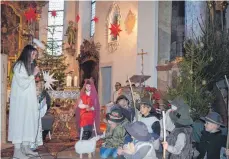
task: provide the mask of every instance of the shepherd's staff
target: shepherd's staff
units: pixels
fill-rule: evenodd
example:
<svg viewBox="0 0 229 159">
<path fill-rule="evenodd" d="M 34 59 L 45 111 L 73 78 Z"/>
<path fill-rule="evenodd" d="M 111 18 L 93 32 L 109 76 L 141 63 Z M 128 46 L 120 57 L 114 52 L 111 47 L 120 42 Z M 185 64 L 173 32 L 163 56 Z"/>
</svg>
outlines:
<svg viewBox="0 0 229 159">
<path fill-rule="evenodd" d="M 162 111 L 162 113 L 163 119 L 162 117 L 163 123 L 163 132 L 164 142 L 166 142 L 166 131 L 165 118 L 165 111 Z M 166 151 L 167 150 L 163 149 L 163 159 L 165 159 Z"/>
<path fill-rule="evenodd" d="M 134 96 L 132 85 L 129 77 L 127 75 L 129 84 L 130 85 L 131 93 L 133 101 L 135 112 L 135 116 L 137 122 L 138 120 L 138 113 L 136 107 L 136 102 Z"/>
<path fill-rule="evenodd" d="M 228 90 L 227 94 L 228 92 L 227 96 L 228 94 L 227 100 L 227 104 L 228 118 L 229 116 L 229 85 L 228 80 L 226 75 L 225 74 L 225 79 Z M 226 149 L 229 149 L 229 132 L 228 130 L 227 139 Z M 229 119 L 228 121 L 228 127 L 229 125 Z"/>
</svg>

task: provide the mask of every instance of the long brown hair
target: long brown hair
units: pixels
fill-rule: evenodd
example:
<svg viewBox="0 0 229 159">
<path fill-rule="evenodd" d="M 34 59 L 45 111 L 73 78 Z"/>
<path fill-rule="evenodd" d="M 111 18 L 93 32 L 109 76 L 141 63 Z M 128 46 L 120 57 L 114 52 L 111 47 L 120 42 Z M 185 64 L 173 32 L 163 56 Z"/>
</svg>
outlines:
<svg viewBox="0 0 229 159">
<path fill-rule="evenodd" d="M 14 68 L 16 64 L 24 64 L 26 70 L 28 74 L 28 75 L 32 75 L 34 70 L 34 66 L 33 68 L 31 64 L 32 63 L 31 59 L 31 55 L 33 51 L 37 51 L 38 53 L 38 50 L 31 45 L 26 45 L 22 51 L 19 57 L 15 63 L 13 67 Z"/>
</svg>

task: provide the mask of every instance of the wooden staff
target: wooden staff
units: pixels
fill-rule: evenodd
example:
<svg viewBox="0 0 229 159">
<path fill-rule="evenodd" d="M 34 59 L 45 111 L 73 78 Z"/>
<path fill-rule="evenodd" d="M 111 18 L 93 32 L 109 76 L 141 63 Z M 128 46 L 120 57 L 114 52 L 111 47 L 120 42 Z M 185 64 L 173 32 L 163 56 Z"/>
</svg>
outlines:
<svg viewBox="0 0 229 159">
<path fill-rule="evenodd" d="M 227 100 L 227 104 L 228 118 L 229 116 L 229 84 L 226 74 L 225 77 L 226 84 L 228 88 L 228 91 L 227 94 L 228 92 L 227 96 L 228 94 Z M 226 149 L 229 149 L 229 132 L 228 130 L 227 140 Z M 229 125 L 229 118 L 228 120 L 228 127 Z"/>
<path fill-rule="evenodd" d="M 164 142 L 166 142 L 166 131 L 165 118 L 165 111 L 162 111 L 163 121 L 163 132 Z M 163 159 L 165 159 L 166 151 L 167 150 L 163 149 Z"/>
<path fill-rule="evenodd" d="M 128 76 L 128 81 L 130 86 L 131 92 L 132 97 L 135 111 L 135 116 L 137 122 L 138 120 L 138 113 L 136 107 L 136 102 L 134 98 L 134 95 L 132 85 L 129 77 Z"/>
</svg>

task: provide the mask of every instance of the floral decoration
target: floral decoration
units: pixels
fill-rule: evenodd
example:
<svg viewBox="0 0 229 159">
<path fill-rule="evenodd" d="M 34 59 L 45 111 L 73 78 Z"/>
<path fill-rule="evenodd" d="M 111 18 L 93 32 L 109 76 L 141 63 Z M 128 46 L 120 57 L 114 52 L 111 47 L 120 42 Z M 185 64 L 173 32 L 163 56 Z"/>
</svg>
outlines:
<svg viewBox="0 0 229 159">
<path fill-rule="evenodd" d="M 154 108 L 159 108 L 159 101 L 161 98 L 161 96 L 159 92 L 155 87 L 151 87 L 147 86 L 146 88 L 145 86 L 145 93 L 149 95 L 149 97 L 151 100 L 153 104 Z"/>
</svg>

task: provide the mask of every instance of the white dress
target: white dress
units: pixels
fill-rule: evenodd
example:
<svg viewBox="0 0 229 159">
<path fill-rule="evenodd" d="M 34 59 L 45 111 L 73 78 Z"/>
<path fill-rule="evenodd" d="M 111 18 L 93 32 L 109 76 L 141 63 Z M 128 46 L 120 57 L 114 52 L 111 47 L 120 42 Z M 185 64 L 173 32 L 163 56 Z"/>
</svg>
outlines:
<svg viewBox="0 0 229 159">
<path fill-rule="evenodd" d="M 47 111 L 47 106 L 46 101 L 44 98 L 39 105 L 39 113 L 38 118 L 39 116 L 39 122 L 38 131 L 36 135 L 36 140 L 35 142 L 31 142 L 30 144 L 30 148 L 35 150 L 36 149 L 38 148 L 36 147 L 43 145 L 43 141 L 42 132 L 43 131 L 42 128 L 42 122 L 41 118 L 45 116 L 43 115 L 45 115 Z"/>
<path fill-rule="evenodd" d="M 17 64 L 14 68 L 14 74 L 11 87 L 10 102 L 9 123 L 9 127 L 8 140 L 13 142 L 13 144 L 17 143 L 28 142 L 35 142 L 35 140 L 38 128 L 38 102 L 36 93 L 36 89 L 35 80 L 33 75 L 29 76 L 28 75 L 24 66 L 24 64 Z"/>
</svg>

